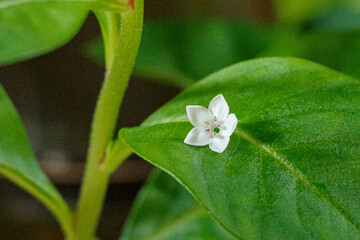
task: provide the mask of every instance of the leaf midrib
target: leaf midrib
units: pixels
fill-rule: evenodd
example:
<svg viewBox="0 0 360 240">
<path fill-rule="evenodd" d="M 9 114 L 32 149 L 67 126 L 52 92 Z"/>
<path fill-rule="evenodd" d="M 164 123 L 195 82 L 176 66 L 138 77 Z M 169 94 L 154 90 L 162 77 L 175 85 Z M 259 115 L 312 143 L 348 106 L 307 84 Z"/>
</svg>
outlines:
<svg viewBox="0 0 360 240">
<path fill-rule="evenodd" d="M 360 233 L 360 224 L 341 206 L 340 202 L 335 200 L 330 194 L 324 191 L 321 191 L 312 183 L 308 179 L 300 170 L 295 168 L 293 164 L 291 164 L 283 157 L 264 144 L 259 140 L 253 137 L 247 132 L 237 129 L 233 132 L 242 138 L 248 141 L 257 147 L 264 151 L 285 167 L 289 171 L 291 172 L 296 179 L 302 182 L 314 193 L 321 199 L 325 200 L 326 202 L 348 222 L 352 224 L 357 230 Z"/>
</svg>

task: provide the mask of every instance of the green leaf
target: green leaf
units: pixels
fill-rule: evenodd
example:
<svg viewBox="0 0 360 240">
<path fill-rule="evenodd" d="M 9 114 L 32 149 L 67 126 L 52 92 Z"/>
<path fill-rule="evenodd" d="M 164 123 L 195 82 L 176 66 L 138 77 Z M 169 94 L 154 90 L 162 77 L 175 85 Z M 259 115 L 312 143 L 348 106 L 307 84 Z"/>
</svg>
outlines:
<svg viewBox="0 0 360 240">
<path fill-rule="evenodd" d="M 131 0 L 0 0 L 0 9 L 5 9 L 14 7 L 18 7 L 24 4 L 26 5 L 41 4 L 51 5 L 60 3 L 65 4 L 71 4 L 67 6 L 77 7 L 78 6 L 85 6 L 90 9 L 95 10 L 106 10 L 118 12 L 123 12 L 129 10 L 133 8 L 132 4 L 133 4 Z"/>
<path fill-rule="evenodd" d="M 253 24 L 237 22 L 204 19 L 195 21 L 156 21 L 145 23 L 142 41 L 135 68 L 135 74 L 150 79 L 182 88 L 189 86 L 207 75 L 224 67 L 240 61 L 257 57 L 274 56 L 294 56 L 314 61 L 356 77 L 360 77 L 360 69 L 358 65 L 360 58 L 360 30 L 307 33 L 298 33 L 273 27 L 269 27 Z M 86 46 L 85 54 L 103 65 L 104 59 L 104 51 L 101 39 L 97 39 Z M 331 24 L 327 21 L 327 25 Z"/>
<path fill-rule="evenodd" d="M 83 45 L 81 50 L 81 54 L 96 63 L 100 65 L 104 65 L 105 59 L 105 50 L 103 38 L 100 36 L 99 36 Z"/>
<path fill-rule="evenodd" d="M 360 70 L 357 63 L 360 61 L 360 32 L 358 29 L 357 31 L 321 32 L 302 34 L 289 34 L 287 38 L 284 38 L 274 43 L 258 56 L 294 56 L 304 58 L 324 65 L 352 76 L 360 78 Z"/>
<path fill-rule="evenodd" d="M 67 231 L 70 223 L 70 212 L 67 205 L 59 193 L 40 168 L 37 162 L 30 146 L 25 132 L 16 110 L 3 89 L 0 84 L 0 173 L 7 178 L 15 183 L 38 199 L 49 208 L 61 224 L 65 232 Z"/>
<path fill-rule="evenodd" d="M 193 21 L 156 21 L 146 22 L 144 26 L 143 36 L 134 70 L 136 75 L 141 76 L 150 77 L 163 83 L 173 85 L 184 88 L 211 73 L 229 65 L 259 55 L 271 45 L 280 41 L 282 43 L 288 39 L 288 34 L 278 29 L 274 29 L 259 25 L 232 21 L 224 21 L 212 19 L 205 19 Z M 92 59 L 99 63 L 104 63 L 103 45 L 100 38 L 98 38 L 86 46 L 85 54 Z M 287 48 L 285 54 L 289 53 Z"/>
<path fill-rule="evenodd" d="M 138 195 L 132 210 L 124 228 L 121 240 L 167 240 L 199 239 L 214 240 L 225 239 L 230 240 L 235 238 L 230 235 L 213 220 L 211 218 L 204 208 L 200 206 L 182 186 L 166 173 L 156 169 L 149 178 L 149 179 L 143 187 Z"/>
<path fill-rule="evenodd" d="M 283 24 L 292 27 L 298 27 L 299 25 L 315 16 L 319 11 L 321 9 L 328 4 L 331 4 L 338 0 L 295 0 L 291 1 L 283 0 L 275 0 L 274 3 L 275 10 L 278 21 Z"/>
<path fill-rule="evenodd" d="M 236 236 L 246 239 L 360 239 L 360 211 L 358 206 L 360 183 L 360 81 L 317 64 L 295 58 L 267 58 L 246 62 L 230 67 L 210 76 L 189 88 L 152 115 L 139 127 L 120 130 L 119 136 L 135 153 L 169 173 L 185 186 L 209 211 L 218 221 Z M 195 104 L 207 106 L 212 98 L 219 93 L 223 94 L 230 107 L 230 112 L 235 113 L 239 121 L 228 147 L 221 155 L 212 151 L 207 147 L 198 147 L 186 145 L 183 141 L 192 127 L 187 118 L 185 106 Z"/>
<path fill-rule="evenodd" d="M 68 0 L 0 0 L 0 66 L 40 55 L 50 51 L 64 44 L 72 38 L 82 26 L 89 9 L 97 10 L 100 9 L 121 12 L 125 11 L 129 9 L 129 0 Z"/>
<path fill-rule="evenodd" d="M 294 0 L 290 1 L 284 0 L 274 0 L 274 8 L 276 13 L 277 19 L 282 25 L 297 29 L 302 25 L 308 21 L 320 15 L 329 8 L 343 6 L 347 5 L 359 9 L 360 5 L 359 1 L 347 0 Z"/>
<path fill-rule="evenodd" d="M 328 7 L 323 11 L 312 19 L 307 23 L 307 29 L 314 31 L 351 31 L 360 29 L 360 4 L 356 9 L 356 6 L 345 1 L 345 3 L 339 4 L 335 4 Z"/>
<path fill-rule="evenodd" d="M 162 82 L 184 88 L 192 84 L 215 71 L 240 61 L 257 57 L 280 56 L 294 56 L 314 61 L 356 77 L 360 77 L 360 71 L 356 64 L 360 61 L 360 53 L 359 49 L 360 35 L 359 29 L 345 32 L 341 31 L 309 33 L 297 33 L 293 31 L 278 28 L 240 22 L 208 19 L 193 21 L 155 21 L 146 23 L 144 27 L 144 33 L 135 68 L 135 74 L 156 79 Z M 92 49 L 95 56 L 94 48 Z"/>
<path fill-rule="evenodd" d="M 275 40 L 274 37 L 281 38 L 281 33 L 260 25 L 208 19 L 193 21 L 156 21 L 145 24 L 142 43 L 135 67 L 135 72 L 138 74 L 162 79 L 176 85 L 187 86 L 211 73 L 236 62 L 253 57 L 260 53 L 271 42 Z"/>
</svg>

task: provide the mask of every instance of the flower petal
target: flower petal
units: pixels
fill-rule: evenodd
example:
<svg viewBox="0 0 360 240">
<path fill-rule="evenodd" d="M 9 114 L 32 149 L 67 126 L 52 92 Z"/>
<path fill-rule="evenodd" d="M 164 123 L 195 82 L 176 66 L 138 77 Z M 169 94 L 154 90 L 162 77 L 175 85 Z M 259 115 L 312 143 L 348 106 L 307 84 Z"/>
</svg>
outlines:
<svg viewBox="0 0 360 240">
<path fill-rule="evenodd" d="M 222 94 L 219 94 L 212 99 L 209 105 L 209 109 L 212 113 L 214 117 L 216 117 L 219 122 L 223 121 L 228 117 L 229 111 L 229 107 L 225 99 Z"/>
<path fill-rule="evenodd" d="M 212 115 L 210 111 L 206 108 L 202 106 L 194 105 L 189 105 L 185 107 L 187 108 L 186 109 L 189 120 L 193 126 L 197 127 L 198 126 L 205 126 L 207 121 L 212 121 Z"/>
<path fill-rule="evenodd" d="M 195 127 L 190 131 L 184 141 L 187 144 L 197 146 L 203 146 L 208 145 L 210 141 L 211 135 L 210 133 L 206 132 L 206 129 L 201 127 Z"/>
<path fill-rule="evenodd" d="M 234 131 L 237 125 L 238 120 L 237 119 L 234 113 L 230 114 L 221 126 L 221 129 L 220 134 L 226 136 L 230 136 Z"/>
<path fill-rule="evenodd" d="M 229 136 L 218 135 L 215 137 L 210 139 L 210 141 L 209 145 L 210 149 L 216 152 L 221 153 L 225 150 L 228 145 L 230 138 Z"/>
</svg>

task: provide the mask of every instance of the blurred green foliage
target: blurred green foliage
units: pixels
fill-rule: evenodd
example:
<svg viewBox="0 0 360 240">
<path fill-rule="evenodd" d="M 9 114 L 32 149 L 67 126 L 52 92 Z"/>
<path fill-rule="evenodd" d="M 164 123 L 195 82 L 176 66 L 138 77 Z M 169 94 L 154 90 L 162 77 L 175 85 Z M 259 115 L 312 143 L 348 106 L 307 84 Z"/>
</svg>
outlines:
<svg viewBox="0 0 360 240">
<path fill-rule="evenodd" d="M 193 21 L 186 20 L 182 21 L 161 21 L 149 22 L 145 24 L 143 37 L 135 69 L 135 74 L 184 88 L 213 72 L 225 67 L 247 59 L 269 56 L 293 56 L 311 60 L 356 77 L 360 77 L 360 70 L 358 66 L 360 59 L 360 28 L 349 28 L 334 26 L 336 30 L 322 29 L 320 23 L 325 21 L 325 16 L 308 23 L 308 31 L 285 30 L 280 28 L 250 23 L 209 19 Z M 103 48 L 101 39 L 97 39 L 87 46 L 87 55 L 101 62 L 103 61 Z"/>
<path fill-rule="evenodd" d="M 360 1 L 356 0 L 291 0 L 293 1 L 285 0 L 273 0 L 277 22 L 282 26 L 294 29 L 295 28 L 301 28 L 301 26 L 307 22 L 312 20 L 330 11 L 334 12 L 340 9 L 350 9 L 360 11 Z M 342 17 L 348 18 L 348 16 L 343 15 Z M 343 18 L 338 20 L 343 21 Z"/>
<path fill-rule="evenodd" d="M 70 211 L 67 205 L 61 195 L 55 187 L 49 180 L 42 170 L 37 162 L 27 137 L 25 130 L 18 114 L 13 104 L 0 83 L 0 168 L 0 175 L 5 177 L 35 197 L 45 205 L 54 215 L 62 226 L 65 232 L 69 230 L 65 226 L 70 218 Z M 0 238 L 3 239 L 1 235 Z"/>
<path fill-rule="evenodd" d="M 193 197 L 178 182 L 165 172 L 155 169 L 137 196 L 136 200 L 125 225 L 123 228 L 120 240 L 173 240 L 196 239 L 217 240 L 221 239 L 234 240 L 237 239 L 227 232 L 216 222 L 212 218 L 205 208 L 197 203 Z"/>
</svg>

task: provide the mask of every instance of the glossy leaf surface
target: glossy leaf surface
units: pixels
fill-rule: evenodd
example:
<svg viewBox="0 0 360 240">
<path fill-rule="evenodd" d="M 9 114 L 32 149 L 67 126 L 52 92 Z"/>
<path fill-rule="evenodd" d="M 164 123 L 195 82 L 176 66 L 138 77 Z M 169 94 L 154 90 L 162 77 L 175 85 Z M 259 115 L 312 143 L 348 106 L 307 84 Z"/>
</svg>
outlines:
<svg viewBox="0 0 360 240">
<path fill-rule="evenodd" d="M 40 55 L 50 51 L 60 46 L 70 40 L 77 32 L 80 28 L 88 12 L 89 7 L 89 3 L 81 1 L 62 1 L 48 0 L 38 1 L 4 0 L 0 0 L 0 66 Z"/>
<path fill-rule="evenodd" d="M 57 190 L 43 172 L 36 161 L 20 119 L 13 105 L 0 84 L 0 174 L 1 174 L 33 195 L 45 204 L 53 213 L 57 218 L 59 222 L 63 224 L 63 228 L 70 220 L 70 213 L 66 204 Z"/>
<path fill-rule="evenodd" d="M 190 191 L 200 203 L 204 205 L 220 223 L 235 235 L 242 239 L 360 239 L 360 212 L 358 205 L 360 182 L 360 84 L 358 80 L 316 64 L 303 60 L 291 58 L 266 58 L 240 63 L 212 75 L 189 88 L 152 115 L 139 127 L 124 129 L 119 133 L 119 138 L 146 160 L 170 173 Z M 235 113 L 239 120 L 237 128 L 231 138 L 228 148 L 221 154 L 213 152 L 207 146 L 201 147 L 190 146 L 182 143 L 192 127 L 187 118 L 185 109 L 186 105 L 198 105 L 207 106 L 210 100 L 219 93 L 223 94 L 230 107 L 230 112 Z"/>
<path fill-rule="evenodd" d="M 231 240 L 236 239 L 219 226 L 210 216 L 203 207 L 200 206 L 184 188 L 169 175 L 157 169 L 152 174 L 149 179 L 140 192 L 125 226 L 120 240 L 167 240 L 200 239 L 215 240 L 224 239 Z"/>
</svg>

